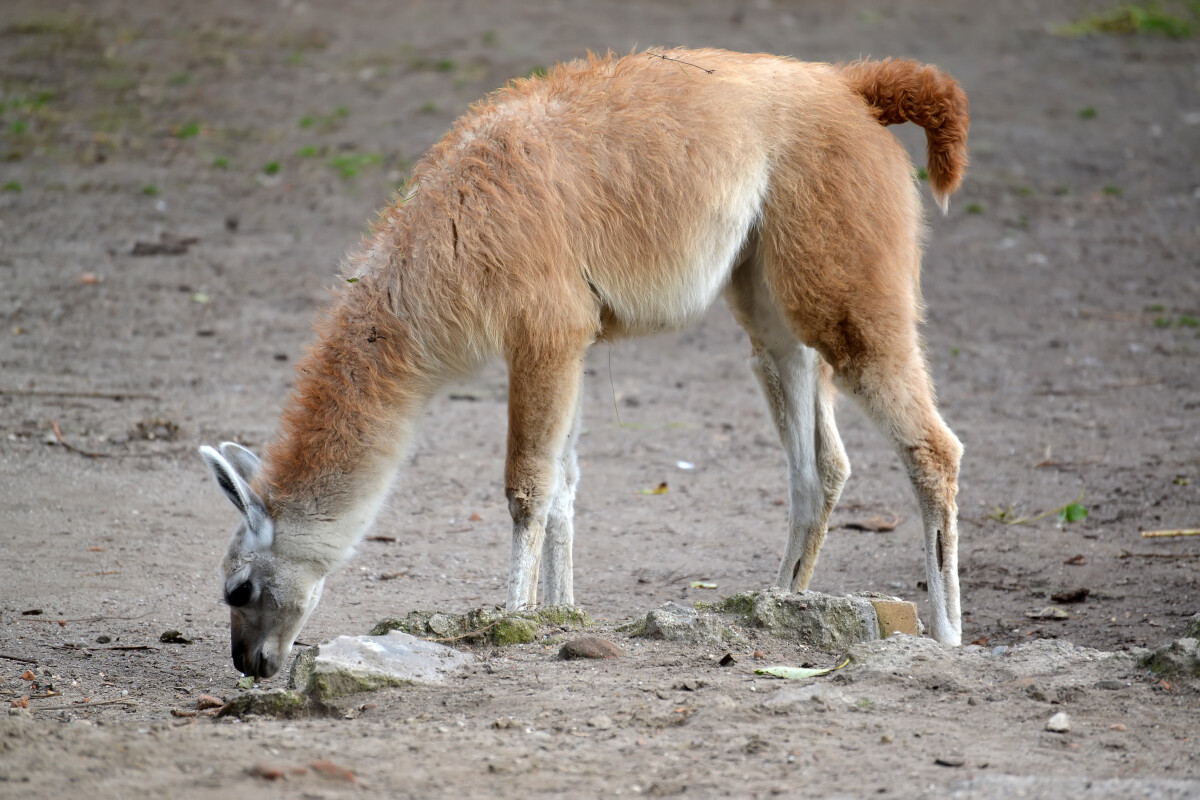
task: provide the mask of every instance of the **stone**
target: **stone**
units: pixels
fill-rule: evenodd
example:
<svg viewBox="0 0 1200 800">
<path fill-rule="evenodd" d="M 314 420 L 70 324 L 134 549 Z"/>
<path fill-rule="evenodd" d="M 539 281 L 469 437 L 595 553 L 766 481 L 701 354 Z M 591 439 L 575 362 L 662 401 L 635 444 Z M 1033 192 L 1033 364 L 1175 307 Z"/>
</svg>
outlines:
<svg viewBox="0 0 1200 800">
<path fill-rule="evenodd" d="M 230 716 L 238 717 L 255 716 L 263 716 L 281 718 L 294 718 L 308 715 L 312 710 L 308 697 L 298 691 L 283 689 L 252 690 L 242 693 L 225 704 L 216 714 L 221 717 Z"/>
<path fill-rule="evenodd" d="M 1065 712 L 1059 712 L 1050 717 L 1045 726 L 1045 730 L 1056 733 L 1068 733 L 1071 729 L 1071 721 L 1069 715 Z"/>
<path fill-rule="evenodd" d="M 644 621 L 634 627 L 633 635 L 697 645 L 719 645 L 729 643 L 746 644 L 744 637 L 722 621 L 717 615 L 700 611 L 672 602 L 668 602 L 649 612 Z"/>
<path fill-rule="evenodd" d="M 610 717 L 603 715 L 599 715 L 586 721 L 588 726 L 597 730 L 607 730 L 613 728 L 613 721 Z"/>
<path fill-rule="evenodd" d="M 936 758 L 934 763 L 941 766 L 954 767 L 960 767 L 964 765 L 966 760 L 962 754 L 952 752 L 944 754 Z"/>
<path fill-rule="evenodd" d="M 923 632 L 923 627 L 920 622 L 916 604 L 912 602 L 889 597 L 864 596 L 875 610 L 879 629 L 879 638 L 886 638 L 896 633 L 919 635 Z"/>
<path fill-rule="evenodd" d="M 1188 637 L 1177 640 L 1147 655 L 1142 662 L 1143 666 L 1148 667 L 1155 675 L 1175 677 L 1200 677 L 1200 642 L 1195 638 Z"/>
<path fill-rule="evenodd" d="M 372 636 L 381 636 L 395 630 L 417 637 L 445 640 L 460 640 L 466 643 L 486 642 L 499 646 L 537 642 L 540 629 L 544 627 L 554 627 L 572 630 L 583 629 L 593 624 L 591 617 L 583 610 L 565 606 L 550 606 L 532 611 L 509 612 L 498 608 L 473 610 L 462 615 L 428 610 L 411 612 L 402 618 L 387 618 L 379 622 L 371 631 Z"/>
<path fill-rule="evenodd" d="M 342 636 L 318 647 L 306 678 L 302 678 L 304 693 L 320 701 L 335 696 L 373 690 L 387 686 L 444 683 L 446 677 L 474 660 L 474 656 L 434 642 L 429 642 L 398 631 L 393 631 L 383 636 Z"/>
<path fill-rule="evenodd" d="M 614 643 L 602 638 L 593 636 L 584 636 L 566 642 L 559 651 L 559 658 L 566 660 L 581 659 L 613 659 L 622 657 L 624 653 L 622 649 Z"/>
<path fill-rule="evenodd" d="M 809 646 L 828 651 L 842 650 L 856 643 L 880 639 L 880 629 L 876 610 L 870 601 L 861 597 L 838 597 L 812 592 L 789 593 L 777 587 L 764 592 L 736 595 L 719 604 L 718 610 L 739 615 L 746 626 L 763 629 L 775 637 L 799 641 Z"/>
</svg>

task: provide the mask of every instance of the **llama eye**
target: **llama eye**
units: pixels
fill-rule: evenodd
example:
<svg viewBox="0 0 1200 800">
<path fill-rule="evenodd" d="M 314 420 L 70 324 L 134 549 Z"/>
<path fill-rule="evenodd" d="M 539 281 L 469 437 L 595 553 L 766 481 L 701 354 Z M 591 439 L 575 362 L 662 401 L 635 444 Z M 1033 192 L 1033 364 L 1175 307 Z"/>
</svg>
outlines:
<svg viewBox="0 0 1200 800">
<path fill-rule="evenodd" d="M 249 601 L 253 592 L 253 584 L 249 581 L 245 581 L 239 585 L 232 591 L 226 594 L 226 601 L 229 606 L 234 607 L 240 607 L 246 605 Z"/>
</svg>

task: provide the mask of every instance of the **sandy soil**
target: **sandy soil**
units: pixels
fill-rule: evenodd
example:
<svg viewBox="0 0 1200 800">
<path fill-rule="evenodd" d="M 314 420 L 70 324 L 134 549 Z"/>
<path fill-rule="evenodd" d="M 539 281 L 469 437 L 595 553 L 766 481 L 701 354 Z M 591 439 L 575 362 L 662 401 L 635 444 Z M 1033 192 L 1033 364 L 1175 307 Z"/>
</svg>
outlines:
<svg viewBox="0 0 1200 800">
<path fill-rule="evenodd" d="M 1195 38 L 1054 36 L 1052 26 L 1106 7 L 1106 3 L 555 3 L 548 12 L 512 2 L 189 4 L 10 0 L 0 16 L 0 705 L 33 692 L 29 712 L 0 717 L 0 797 L 209 796 L 247 790 L 282 795 L 478 796 L 684 794 L 690 796 L 1195 796 L 1200 790 L 1194 722 L 1200 701 L 1193 684 L 1152 679 L 1125 651 L 1169 643 L 1200 608 L 1197 539 L 1141 539 L 1140 530 L 1195 527 L 1200 519 L 1200 171 L 1200 42 Z M 891 642 L 864 665 L 807 690 L 754 677 L 752 658 L 721 669 L 716 650 L 628 640 L 615 624 L 668 600 L 690 602 L 769 585 L 786 532 L 782 455 L 746 366 L 747 340 L 721 307 L 690 332 L 597 348 L 590 362 L 576 545 L 576 597 L 629 655 L 597 665 L 557 661 L 552 644 L 477 652 L 485 661 L 452 685 L 347 699 L 340 716 L 300 721 L 219 722 L 170 716 L 205 692 L 228 697 L 237 691 L 215 568 L 234 518 L 194 451 L 226 438 L 264 445 L 338 261 L 416 159 L 469 103 L 508 78 L 587 51 L 658 45 L 722 46 L 826 61 L 895 54 L 937 63 L 960 78 L 971 97 L 973 168 L 948 217 L 933 218 L 924 273 L 928 349 L 945 416 L 967 446 L 960 499 L 965 649 L 949 652 L 929 642 Z M 417 608 L 464 609 L 503 602 L 509 531 L 502 484 L 505 375 L 495 367 L 433 406 L 376 532 L 396 541 L 367 543 L 330 581 L 302 641 L 367 631 L 379 618 Z M 812 587 L 832 594 L 875 589 L 923 602 L 919 522 L 897 459 L 849 402 L 841 403 L 840 424 L 855 471 L 834 520 L 839 525 L 876 514 L 900 519 L 891 533 L 832 530 Z M 311 769 L 272 782 L 251 773 L 254 765 L 304 766 L 322 758 L 353 772 L 357 782 Z M 1057 592 L 1089 589 L 1065 621 L 1028 619 Z M 1086 520 L 1008 525 L 1083 497 Z M 832 659 L 774 641 L 754 644 L 787 664 Z M 1074 719 L 1069 734 L 1045 733 L 1045 720 L 1061 709 Z M 921 133 L 896 130 L 920 160 Z M 180 252 L 135 256 L 139 241 Z M 179 630 L 190 645 L 160 642 L 165 630 Z M 668 495 L 638 494 L 666 480 Z"/>
</svg>

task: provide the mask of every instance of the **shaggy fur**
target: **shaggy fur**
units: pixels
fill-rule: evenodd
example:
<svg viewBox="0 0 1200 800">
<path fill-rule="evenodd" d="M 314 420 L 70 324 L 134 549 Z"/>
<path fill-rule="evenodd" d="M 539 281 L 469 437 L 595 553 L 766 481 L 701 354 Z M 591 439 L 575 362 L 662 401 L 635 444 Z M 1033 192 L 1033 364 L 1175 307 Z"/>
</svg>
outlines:
<svg viewBox="0 0 1200 800">
<path fill-rule="evenodd" d="M 383 211 L 362 249 L 348 258 L 334 302 L 318 325 L 318 341 L 298 366 L 297 381 L 263 465 L 246 481 L 272 521 L 271 551 L 278 557 L 311 563 L 323 575 L 344 558 L 371 522 L 403 453 L 410 426 L 441 386 L 496 356 L 505 358 L 510 374 L 509 439 L 505 482 L 515 527 L 508 606 L 533 605 L 542 564 L 547 603 L 572 603 L 571 539 L 582 358 L 594 341 L 680 328 L 700 318 L 722 293 L 752 340 L 753 365 L 786 451 L 792 488 L 791 531 L 778 583 L 796 589 L 808 586 L 828 519 L 850 469 L 833 420 L 833 383 L 849 391 L 893 442 L 908 469 L 924 518 L 934 636 L 943 641 L 959 641 L 955 495 L 961 446 L 937 413 L 919 339 L 920 202 L 907 153 L 881 125 L 912 121 L 927 129 L 929 184 L 942 207 L 966 169 L 967 99 L 954 80 L 935 68 L 908 61 L 859 62 L 841 67 L 715 50 L 679 50 L 590 59 L 557 67 L 544 78 L 517 81 L 473 107 L 416 167 L 407 192 Z"/>
</svg>

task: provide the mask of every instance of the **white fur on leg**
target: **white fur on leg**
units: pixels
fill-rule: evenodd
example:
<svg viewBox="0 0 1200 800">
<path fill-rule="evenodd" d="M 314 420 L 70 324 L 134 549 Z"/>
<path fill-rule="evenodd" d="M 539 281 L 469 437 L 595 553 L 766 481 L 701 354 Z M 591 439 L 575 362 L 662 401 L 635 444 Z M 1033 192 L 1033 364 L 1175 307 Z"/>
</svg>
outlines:
<svg viewBox="0 0 1200 800">
<path fill-rule="evenodd" d="M 533 520 L 528 520 L 522 523 L 514 523 L 514 529 L 510 564 L 508 594 L 505 608 L 511 612 L 535 607 L 538 576 L 544 537 L 546 532 L 544 524 Z"/>
<path fill-rule="evenodd" d="M 961 644 L 961 623 L 960 594 L 957 563 L 957 547 L 949 548 L 939 556 L 940 530 L 949 541 L 957 541 L 955 521 L 939 509 L 922 508 L 925 531 L 925 549 L 930 610 L 930 632 L 934 639 L 944 644 L 957 646 Z"/>
</svg>

